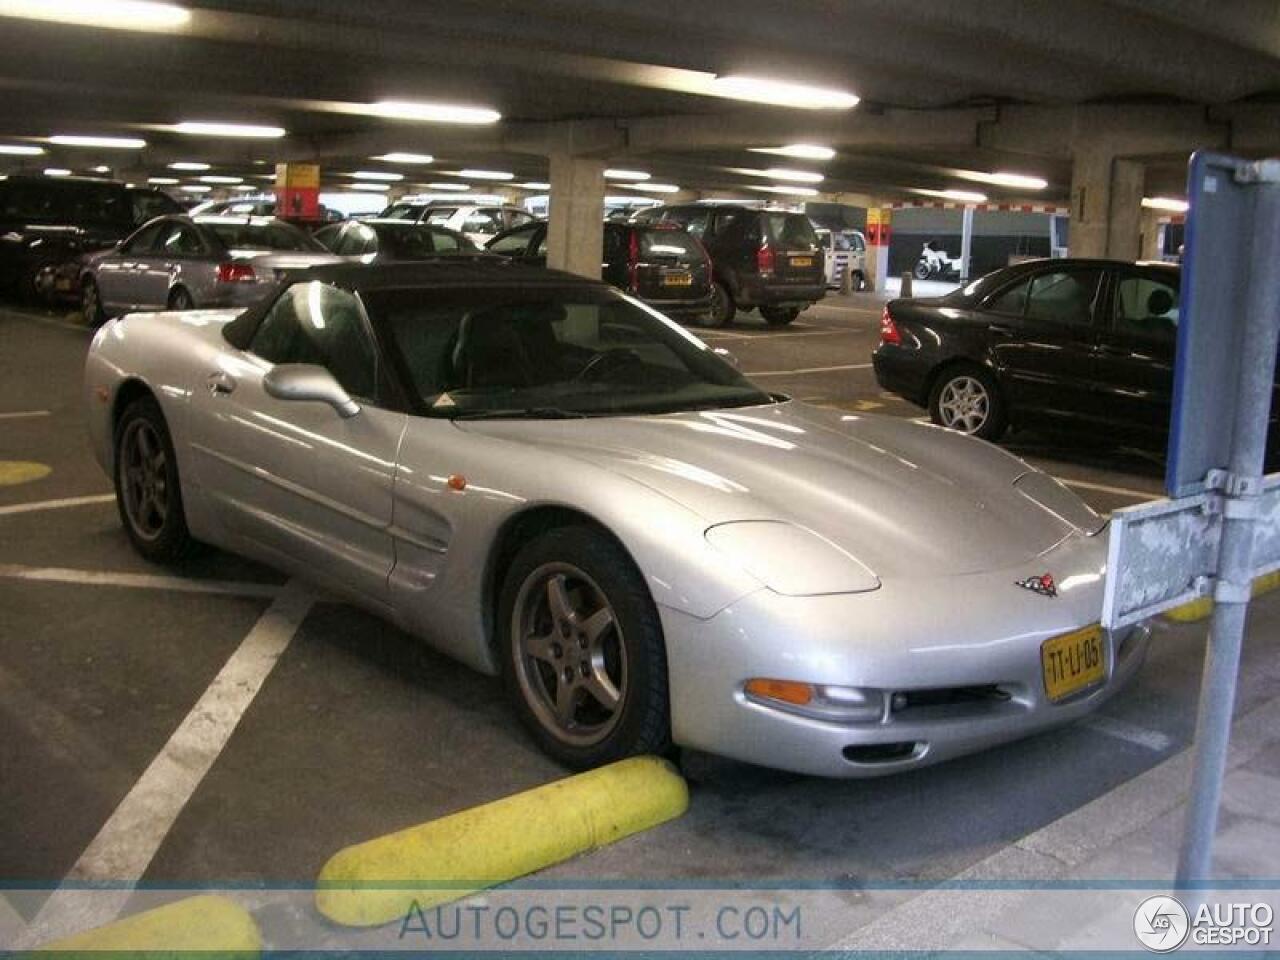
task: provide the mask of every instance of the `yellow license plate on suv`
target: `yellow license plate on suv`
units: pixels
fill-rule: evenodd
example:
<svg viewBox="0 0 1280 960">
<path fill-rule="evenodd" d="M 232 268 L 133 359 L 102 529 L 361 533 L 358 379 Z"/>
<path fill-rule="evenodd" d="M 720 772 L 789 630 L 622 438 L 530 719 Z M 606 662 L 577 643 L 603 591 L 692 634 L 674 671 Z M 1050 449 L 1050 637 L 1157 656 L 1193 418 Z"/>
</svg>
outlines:
<svg viewBox="0 0 1280 960">
<path fill-rule="evenodd" d="M 813 258 L 809 257 L 794 257 L 790 259 L 790 265 L 793 267 L 811 267 L 813 264 Z"/>
<path fill-rule="evenodd" d="M 663 284 L 669 286 L 692 286 L 692 276 L 688 273 L 672 273 L 670 274 L 663 274 L 661 278 Z"/>
<path fill-rule="evenodd" d="M 1052 701 L 1059 701 L 1102 681 L 1105 675 L 1105 662 L 1103 654 L 1103 632 L 1101 626 L 1094 625 L 1044 641 L 1041 647 L 1042 670 L 1046 695 Z"/>
</svg>

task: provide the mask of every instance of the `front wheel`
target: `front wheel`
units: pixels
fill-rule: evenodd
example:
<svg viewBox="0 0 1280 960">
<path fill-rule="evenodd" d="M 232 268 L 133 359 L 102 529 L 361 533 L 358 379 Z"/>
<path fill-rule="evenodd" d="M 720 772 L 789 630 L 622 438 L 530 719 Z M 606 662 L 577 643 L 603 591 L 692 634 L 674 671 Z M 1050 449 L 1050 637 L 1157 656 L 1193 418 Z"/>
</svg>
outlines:
<svg viewBox="0 0 1280 960">
<path fill-rule="evenodd" d="M 192 543 L 185 519 L 176 457 L 163 412 L 154 398 L 147 396 L 133 401 L 122 414 L 115 430 L 115 493 L 120 517 L 133 546 L 145 559 L 161 563 L 174 563 L 186 554 Z"/>
<path fill-rule="evenodd" d="M 518 551 L 504 580 L 499 607 L 499 627 L 504 684 L 517 714 L 544 751 L 570 768 L 584 769 L 639 754 L 664 752 L 670 737 L 665 650 L 660 621 L 643 579 L 624 550 L 606 535 L 581 525 L 550 530 Z"/>
<path fill-rule="evenodd" d="M 184 287 L 176 287 L 169 296 L 168 305 L 168 309 L 175 311 L 185 311 L 194 309 L 195 305 L 194 301 L 190 293 Z"/>
<path fill-rule="evenodd" d="M 1007 424 L 1003 403 L 994 379 L 979 367 L 964 365 L 944 371 L 935 384 L 930 397 L 930 415 L 934 423 L 969 435 L 995 442 L 1004 432 Z"/>
<path fill-rule="evenodd" d="M 798 316 L 800 311 L 796 308 L 761 307 L 760 311 L 763 318 L 769 326 L 784 326 L 793 322 Z"/>
<path fill-rule="evenodd" d="M 923 260 L 919 260 L 915 265 L 913 269 L 913 274 L 916 279 L 921 280 L 926 280 L 931 276 L 932 271 L 928 263 Z"/>
</svg>

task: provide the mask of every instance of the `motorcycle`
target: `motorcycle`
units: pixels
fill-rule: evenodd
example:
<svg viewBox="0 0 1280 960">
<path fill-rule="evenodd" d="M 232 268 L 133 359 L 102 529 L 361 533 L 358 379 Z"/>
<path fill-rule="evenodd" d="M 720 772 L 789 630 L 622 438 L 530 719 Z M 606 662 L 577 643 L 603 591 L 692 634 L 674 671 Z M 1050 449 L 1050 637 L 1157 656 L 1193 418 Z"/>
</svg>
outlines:
<svg viewBox="0 0 1280 960">
<path fill-rule="evenodd" d="M 913 276 L 919 280 L 926 280 L 936 278 L 944 278 L 951 274 L 959 275 L 961 262 L 959 257 L 951 258 L 945 250 L 939 249 L 935 246 L 933 241 L 926 241 L 923 246 L 921 254 L 913 269 Z"/>
</svg>

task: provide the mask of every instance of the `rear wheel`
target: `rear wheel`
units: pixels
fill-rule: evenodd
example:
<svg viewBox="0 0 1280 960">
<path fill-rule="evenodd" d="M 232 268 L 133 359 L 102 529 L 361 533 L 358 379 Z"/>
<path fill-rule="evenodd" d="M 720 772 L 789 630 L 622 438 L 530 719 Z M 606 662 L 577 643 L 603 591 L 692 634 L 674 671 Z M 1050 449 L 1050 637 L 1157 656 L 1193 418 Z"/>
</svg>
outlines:
<svg viewBox="0 0 1280 960">
<path fill-rule="evenodd" d="M 99 289 L 93 277 L 87 277 L 82 284 L 81 297 L 81 306 L 84 322 L 91 327 L 100 326 L 107 319 L 102 303 Z"/>
<path fill-rule="evenodd" d="M 115 488 L 118 508 L 123 525 L 135 549 L 149 561 L 172 564 L 186 554 L 192 542 L 185 520 L 176 457 L 163 413 L 153 397 L 145 396 L 130 403 L 118 421 L 115 432 Z"/>
<path fill-rule="evenodd" d="M 168 306 L 169 310 L 180 311 L 195 309 L 195 303 L 189 292 L 184 287 L 177 287 L 171 292 L 168 302 Z"/>
<path fill-rule="evenodd" d="M 705 325 L 709 327 L 719 327 L 731 322 L 736 314 L 736 306 L 730 294 L 725 286 L 718 281 L 713 283 L 712 288 L 713 301 L 710 313 L 706 316 Z"/>
<path fill-rule="evenodd" d="M 772 326 L 783 326 L 791 323 L 799 316 L 799 308 L 787 308 L 761 307 L 760 312 L 766 323 Z"/>
<path fill-rule="evenodd" d="M 917 280 L 926 280 L 930 277 L 932 272 L 929 265 L 926 261 L 922 260 L 916 263 L 913 269 L 913 274 Z"/>
<path fill-rule="evenodd" d="M 970 435 L 993 441 L 998 439 L 1005 431 L 1007 424 L 1004 406 L 993 378 L 979 367 L 965 364 L 945 370 L 937 379 L 930 396 L 930 413 L 933 423 Z"/>
<path fill-rule="evenodd" d="M 866 291 L 866 279 L 864 274 L 860 271 L 855 271 L 852 276 L 851 281 L 851 289 L 856 292 Z"/>
<path fill-rule="evenodd" d="M 663 752 L 669 745 L 668 695 L 664 641 L 657 613 L 643 579 L 624 550 L 607 536 L 583 525 L 550 530 L 518 551 L 505 578 L 498 607 L 504 682 L 516 712 L 544 751 L 571 768 L 588 768 L 638 754 Z"/>
</svg>

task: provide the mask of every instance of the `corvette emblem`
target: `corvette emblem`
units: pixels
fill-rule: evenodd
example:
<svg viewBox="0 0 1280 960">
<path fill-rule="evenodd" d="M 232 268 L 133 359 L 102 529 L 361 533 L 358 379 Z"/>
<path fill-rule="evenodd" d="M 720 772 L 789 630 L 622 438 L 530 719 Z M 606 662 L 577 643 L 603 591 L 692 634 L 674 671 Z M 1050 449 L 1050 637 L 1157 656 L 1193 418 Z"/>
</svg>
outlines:
<svg viewBox="0 0 1280 960">
<path fill-rule="evenodd" d="M 1047 597 L 1057 597 L 1057 591 L 1056 584 L 1051 574 L 1046 573 L 1038 576 L 1032 576 L 1014 583 L 1018 586 Z"/>
</svg>

